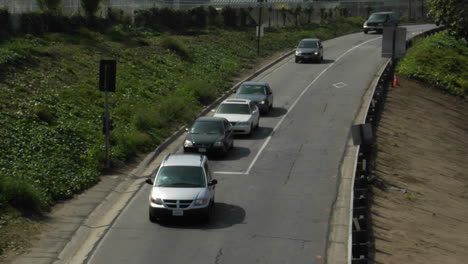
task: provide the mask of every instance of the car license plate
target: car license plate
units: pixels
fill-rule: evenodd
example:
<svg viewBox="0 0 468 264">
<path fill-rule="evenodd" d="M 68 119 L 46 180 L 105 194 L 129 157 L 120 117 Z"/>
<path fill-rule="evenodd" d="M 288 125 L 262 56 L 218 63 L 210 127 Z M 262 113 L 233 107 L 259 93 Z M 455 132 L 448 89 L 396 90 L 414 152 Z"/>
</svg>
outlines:
<svg viewBox="0 0 468 264">
<path fill-rule="evenodd" d="M 183 212 L 184 214 L 183 210 L 173 210 L 172 213 L 173 216 L 183 216 Z"/>
<path fill-rule="evenodd" d="M 199 152 L 203 153 L 206 152 L 206 148 L 199 148 Z"/>
</svg>

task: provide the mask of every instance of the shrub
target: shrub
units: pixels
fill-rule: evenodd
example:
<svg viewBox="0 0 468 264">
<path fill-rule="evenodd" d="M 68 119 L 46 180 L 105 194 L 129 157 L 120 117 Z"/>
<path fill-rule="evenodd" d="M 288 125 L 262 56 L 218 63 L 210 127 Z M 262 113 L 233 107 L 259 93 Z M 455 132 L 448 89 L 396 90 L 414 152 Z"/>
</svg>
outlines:
<svg viewBox="0 0 468 264">
<path fill-rule="evenodd" d="M 49 124 L 50 125 L 52 125 L 54 123 L 55 117 L 48 106 L 44 105 L 40 105 L 36 110 L 36 114 L 39 119 L 40 120 Z"/>
<path fill-rule="evenodd" d="M 0 42 L 5 39 L 9 37 L 12 31 L 9 11 L 5 9 L 0 9 L 0 25 L 2 25 L 2 27 L 0 29 Z"/>
<path fill-rule="evenodd" d="M 37 0 L 38 3 L 41 10 L 44 11 L 53 13 L 58 14 L 61 12 L 61 8 L 62 0 Z"/>
<path fill-rule="evenodd" d="M 18 208 L 26 210 L 31 210 L 35 212 L 41 212 L 47 209 L 49 205 L 49 201 L 43 190 L 32 186 L 30 180 L 25 180 L 10 178 L 4 176 L 0 176 L 0 202 L 5 201 L 11 205 Z"/>
<path fill-rule="evenodd" d="M 177 54 L 183 59 L 188 61 L 192 61 L 192 56 L 188 49 L 183 43 L 176 39 L 171 37 L 164 37 L 161 43 L 161 46 L 165 48 L 173 51 Z"/>
<path fill-rule="evenodd" d="M 212 6 L 209 6 L 208 11 L 208 19 L 209 25 L 214 26 L 218 26 L 220 25 L 219 14 L 217 10 Z"/>
<path fill-rule="evenodd" d="M 96 13 L 99 9 L 99 6 L 102 0 L 80 0 L 81 4 L 81 6 L 85 12 L 86 16 L 89 18 L 93 18 Z"/>
<path fill-rule="evenodd" d="M 223 21 L 225 26 L 228 27 L 236 27 L 237 25 L 237 18 L 236 9 L 229 7 L 231 6 L 227 6 L 222 9 L 222 11 Z"/>
<path fill-rule="evenodd" d="M 203 6 L 201 6 L 190 10 L 189 12 L 191 16 L 193 22 L 193 26 L 196 28 L 205 28 L 207 25 L 207 14 L 208 14 L 206 10 Z"/>
<path fill-rule="evenodd" d="M 70 20 L 68 17 L 51 13 L 30 12 L 21 14 L 20 31 L 25 34 L 40 35 L 47 32 L 71 32 L 74 28 L 70 22 Z"/>
<path fill-rule="evenodd" d="M 110 24 L 114 25 L 121 24 L 126 25 L 130 25 L 132 24 L 132 20 L 130 15 L 125 13 L 123 10 L 114 8 L 108 8 L 107 13 L 107 19 L 109 20 Z"/>
</svg>

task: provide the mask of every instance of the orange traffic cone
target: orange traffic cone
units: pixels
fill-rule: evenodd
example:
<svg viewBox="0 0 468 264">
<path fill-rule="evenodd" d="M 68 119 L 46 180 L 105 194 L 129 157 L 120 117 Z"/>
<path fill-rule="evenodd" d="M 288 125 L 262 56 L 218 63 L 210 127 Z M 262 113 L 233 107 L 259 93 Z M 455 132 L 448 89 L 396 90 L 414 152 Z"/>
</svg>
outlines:
<svg viewBox="0 0 468 264">
<path fill-rule="evenodd" d="M 393 86 L 399 86 L 399 82 L 397 78 L 397 75 L 395 74 L 394 73 Z"/>
</svg>

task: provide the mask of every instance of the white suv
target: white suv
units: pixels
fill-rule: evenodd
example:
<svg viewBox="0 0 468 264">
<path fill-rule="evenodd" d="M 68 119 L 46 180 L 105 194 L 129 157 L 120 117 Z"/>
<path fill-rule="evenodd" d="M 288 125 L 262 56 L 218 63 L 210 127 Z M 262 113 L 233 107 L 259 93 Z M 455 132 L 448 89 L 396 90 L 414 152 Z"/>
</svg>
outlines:
<svg viewBox="0 0 468 264">
<path fill-rule="evenodd" d="M 200 217 L 208 221 L 211 215 L 214 204 L 216 180 L 212 179 L 208 164 L 208 160 L 205 155 L 193 154 L 171 154 L 165 158 L 156 173 L 153 181 L 151 178 L 145 181 L 153 186 L 149 198 L 149 218 L 151 222 L 156 222 L 163 218 L 190 216 Z"/>
<path fill-rule="evenodd" d="M 224 117 L 230 122 L 233 127 L 233 134 L 246 134 L 250 135 L 253 131 L 255 129 L 259 127 L 259 109 L 253 101 L 245 99 L 227 99 L 222 102 L 219 106 L 215 112 L 214 117 Z"/>
</svg>

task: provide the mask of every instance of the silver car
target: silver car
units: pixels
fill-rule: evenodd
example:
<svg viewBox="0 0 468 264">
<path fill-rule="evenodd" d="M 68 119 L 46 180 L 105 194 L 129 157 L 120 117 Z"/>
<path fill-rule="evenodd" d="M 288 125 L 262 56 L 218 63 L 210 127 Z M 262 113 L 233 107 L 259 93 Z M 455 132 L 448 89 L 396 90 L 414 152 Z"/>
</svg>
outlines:
<svg viewBox="0 0 468 264">
<path fill-rule="evenodd" d="M 215 112 L 214 117 L 223 117 L 227 119 L 231 124 L 233 128 L 233 133 L 238 134 L 244 134 L 251 135 L 254 129 L 259 128 L 259 109 L 254 102 L 246 99 L 227 99 L 222 102 L 219 106 Z"/>
<path fill-rule="evenodd" d="M 308 38 L 306 39 L 302 39 L 298 45 L 295 52 L 295 61 L 296 63 L 305 61 L 309 60 L 313 60 L 317 62 L 322 62 L 323 60 L 323 47 L 320 39 L 314 38 Z"/>
<path fill-rule="evenodd" d="M 195 154 L 171 154 L 164 159 L 156 173 L 153 181 L 151 178 L 145 181 L 153 186 L 149 198 L 149 218 L 151 222 L 157 222 L 162 219 L 166 219 L 176 217 L 183 217 L 192 216 L 209 221 L 214 206 L 216 180 L 212 179 L 208 164 L 208 160 L 205 155 Z"/>
</svg>

